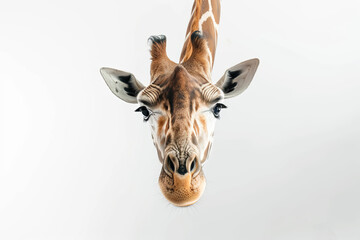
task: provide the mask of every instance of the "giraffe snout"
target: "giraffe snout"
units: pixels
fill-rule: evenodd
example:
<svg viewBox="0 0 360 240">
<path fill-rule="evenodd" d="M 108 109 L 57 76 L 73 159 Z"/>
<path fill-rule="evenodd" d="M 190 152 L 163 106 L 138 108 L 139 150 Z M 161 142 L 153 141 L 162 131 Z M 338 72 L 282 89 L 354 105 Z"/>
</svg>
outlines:
<svg viewBox="0 0 360 240">
<path fill-rule="evenodd" d="M 200 163 L 196 155 L 191 155 L 186 159 L 180 159 L 176 157 L 176 155 L 169 154 L 164 162 L 164 166 L 161 171 L 159 178 L 159 182 L 160 188 L 165 197 L 172 203 L 177 206 L 188 206 L 195 203 L 201 196 L 205 188 L 206 182 Z"/>
</svg>

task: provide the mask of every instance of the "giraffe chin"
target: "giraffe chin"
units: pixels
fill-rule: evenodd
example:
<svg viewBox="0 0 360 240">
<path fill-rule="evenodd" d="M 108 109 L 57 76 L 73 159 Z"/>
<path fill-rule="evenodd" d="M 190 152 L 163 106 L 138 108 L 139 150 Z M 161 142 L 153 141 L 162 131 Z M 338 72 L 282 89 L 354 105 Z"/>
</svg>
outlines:
<svg viewBox="0 0 360 240">
<path fill-rule="evenodd" d="M 195 203 L 199 200 L 203 193 L 206 185 L 206 180 L 202 170 L 202 168 L 199 173 L 196 177 L 192 177 L 191 173 L 186 173 L 185 175 L 175 174 L 171 177 L 165 173 L 164 169 L 162 168 L 159 178 L 159 182 L 160 188 L 162 192 L 166 199 L 176 206 L 180 207 L 184 207 L 189 206 Z"/>
</svg>

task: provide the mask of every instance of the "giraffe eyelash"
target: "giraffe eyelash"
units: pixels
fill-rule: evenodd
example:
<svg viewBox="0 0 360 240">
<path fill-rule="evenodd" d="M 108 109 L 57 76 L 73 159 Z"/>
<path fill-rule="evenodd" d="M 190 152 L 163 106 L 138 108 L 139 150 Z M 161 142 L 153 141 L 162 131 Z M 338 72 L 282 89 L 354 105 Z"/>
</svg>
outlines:
<svg viewBox="0 0 360 240">
<path fill-rule="evenodd" d="M 134 111 L 137 112 L 141 112 L 143 115 L 143 119 L 145 122 L 149 120 L 150 116 L 153 114 L 151 110 L 150 110 L 144 106 L 142 106 L 138 108 Z"/>
<path fill-rule="evenodd" d="M 215 104 L 214 108 L 213 106 L 211 110 L 215 118 L 220 119 L 220 113 L 221 109 L 226 108 L 227 108 L 227 106 L 221 103 L 216 103 L 218 104 Z"/>
</svg>

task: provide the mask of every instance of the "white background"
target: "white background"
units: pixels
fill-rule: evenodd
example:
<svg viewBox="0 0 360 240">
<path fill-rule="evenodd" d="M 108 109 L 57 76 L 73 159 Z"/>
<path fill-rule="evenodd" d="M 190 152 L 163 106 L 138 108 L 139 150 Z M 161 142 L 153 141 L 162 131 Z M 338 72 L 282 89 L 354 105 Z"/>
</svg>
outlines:
<svg viewBox="0 0 360 240">
<path fill-rule="evenodd" d="M 217 125 L 212 153 L 204 168 L 207 179 L 207 187 L 201 200 L 192 207 L 177 208 L 168 203 L 161 194 L 157 182 L 161 167 L 151 140 L 149 127 L 134 110 L 136 105 L 126 104 L 112 94 L 99 74 L 99 67 L 106 66 L 132 72 L 144 83 L 149 83 L 149 56 L 147 38 L 155 34 L 166 34 L 168 39 L 168 54 L 171 59 L 178 61 L 193 0 L 83 1 L 33 1 L 1 1 L 0 6 L 0 71 L 2 104 L 1 113 L 2 135 L 0 170 L 0 239 L 209 239 L 298 239 L 345 240 L 360 239 L 360 7 L 359 0 L 313 0 L 291 1 L 282 0 L 222 1 L 222 12 L 217 53 L 212 77 L 216 82 L 227 68 L 250 58 L 258 57 L 261 62 L 252 84 L 242 95 L 226 102 L 229 108 L 222 112 L 222 118 Z"/>
</svg>

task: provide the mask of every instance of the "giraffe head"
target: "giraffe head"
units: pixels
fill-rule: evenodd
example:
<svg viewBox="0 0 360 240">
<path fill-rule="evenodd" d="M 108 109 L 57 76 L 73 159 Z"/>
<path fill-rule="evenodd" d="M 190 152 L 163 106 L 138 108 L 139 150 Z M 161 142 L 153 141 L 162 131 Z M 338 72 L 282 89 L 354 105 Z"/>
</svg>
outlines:
<svg viewBox="0 0 360 240">
<path fill-rule="evenodd" d="M 126 72 L 108 68 L 102 68 L 101 73 L 111 91 L 121 99 L 127 102 L 140 104 L 135 112 L 141 112 L 144 121 L 150 125 L 153 142 L 156 148 L 159 159 L 162 165 L 159 181 L 160 188 L 165 197 L 173 204 L 179 206 L 187 206 L 196 202 L 201 196 L 205 188 L 206 182 L 202 167 L 209 155 L 213 140 L 215 124 L 220 117 L 220 111 L 225 108 L 224 99 L 236 96 L 243 92 L 251 82 L 259 63 L 258 59 L 249 60 L 236 65 L 226 71 L 222 78 L 215 84 L 211 83 L 208 61 L 202 61 L 201 49 L 207 44 L 198 31 L 191 35 L 191 40 L 194 51 L 191 57 L 180 65 L 169 60 L 166 54 L 166 39 L 164 35 L 150 37 L 152 61 L 151 66 L 151 83 L 146 87 L 139 82 L 132 74 Z"/>
</svg>

